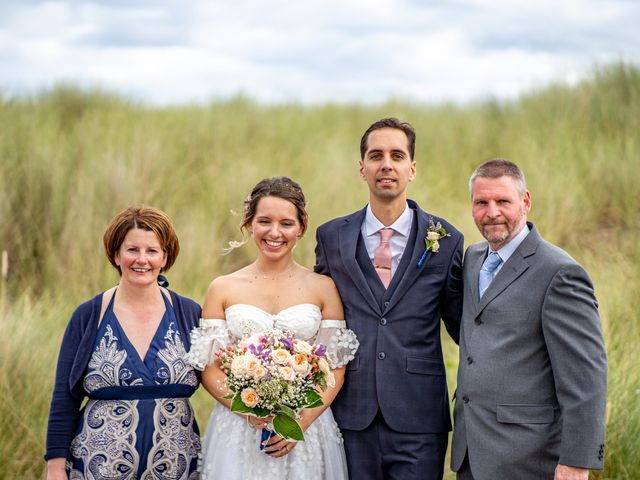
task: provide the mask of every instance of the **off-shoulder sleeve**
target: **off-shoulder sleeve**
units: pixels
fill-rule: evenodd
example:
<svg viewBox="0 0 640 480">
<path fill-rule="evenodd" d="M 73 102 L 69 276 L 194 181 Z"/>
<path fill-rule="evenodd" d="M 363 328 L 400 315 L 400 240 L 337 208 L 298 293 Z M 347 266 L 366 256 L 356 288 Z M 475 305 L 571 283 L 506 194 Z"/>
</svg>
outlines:
<svg viewBox="0 0 640 480">
<path fill-rule="evenodd" d="M 322 344 L 326 346 L 327 350 L 327 359 L 332 369 L 340 368 L 352 360 L 359 346 L 359 342 L 354 332 L 346 327 L 346 322 L 343 320 L 322 320 L 320 326 L 315 342 L 317 344 Z"/>
<path fill-rule="evenodd" d="M 196 369 L 201 370 L 214 362 L 216 352 L 230 343 L 230 339 L 226 321 L 222 319 L 200 319 L 200 325 L 190 331 L 191 348 L 186 357 L 186 361 Z"/>
</svg>

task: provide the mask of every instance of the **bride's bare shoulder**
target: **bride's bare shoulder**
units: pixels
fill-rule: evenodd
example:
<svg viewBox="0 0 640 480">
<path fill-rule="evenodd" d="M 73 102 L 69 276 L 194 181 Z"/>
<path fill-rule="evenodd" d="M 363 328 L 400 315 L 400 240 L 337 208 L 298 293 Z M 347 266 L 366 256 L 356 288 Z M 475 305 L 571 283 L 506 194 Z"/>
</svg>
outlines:
<svg viewBox="0 0 640 480">
<path fill-rule="evenodd" d="M 336 290 L 335 284 L 331 278 L 325 275 L 315 273 L 311 270 L 304 268 L 303 278 L 309 287 L 315 291 L 323 292 Z"/>
<path fill-rule="evenodd" d="M 213 279 L 209 285 L 206 294 L 203 310 L 207 310 L 208 314 L 221 315 L 226 307 L 239 291 L 245 291 L 246 287 L 253 277 L 249 274 L 251 273 L 247 266 L 241 269 L 228 274 L 219 276 Z"/>
</svg>

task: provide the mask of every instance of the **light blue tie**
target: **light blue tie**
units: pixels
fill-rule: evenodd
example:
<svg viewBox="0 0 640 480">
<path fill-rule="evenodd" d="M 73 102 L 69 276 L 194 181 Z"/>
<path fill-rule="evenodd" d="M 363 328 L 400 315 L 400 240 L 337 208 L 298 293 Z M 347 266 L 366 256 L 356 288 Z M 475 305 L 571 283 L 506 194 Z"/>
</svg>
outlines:
<svg viewBox="0 0 640 480">
<path fill-rule="evenodd" d="M 480 270 L 479 275 L 479 295 L 481 299 L 486 290 L 489 286 L 495 274 L 496 270 L 502 261 L 498 253 L 494 252 L 490 252 L 483 264 Z"/>
</svg>

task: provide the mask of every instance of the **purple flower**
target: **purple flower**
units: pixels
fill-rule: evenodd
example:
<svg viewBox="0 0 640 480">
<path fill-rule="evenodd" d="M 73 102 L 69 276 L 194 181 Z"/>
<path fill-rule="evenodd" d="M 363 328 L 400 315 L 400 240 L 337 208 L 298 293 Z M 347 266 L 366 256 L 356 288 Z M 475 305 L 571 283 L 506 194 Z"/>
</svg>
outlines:
<svg viewBox="0 0 640 480">
<path fill-rule="evenodd" d="M 281 340 L 281 341 L 288 350 L 291 350 L 292 346 L 292 340 L 286 337 L 282 337 Z"/>
<path fill-rule="evenodd" d="M 315 352 L 317 356 L 325 356 L 326 352 L 326 346 L 322 344 L 319 344 Z"/>
</svg>

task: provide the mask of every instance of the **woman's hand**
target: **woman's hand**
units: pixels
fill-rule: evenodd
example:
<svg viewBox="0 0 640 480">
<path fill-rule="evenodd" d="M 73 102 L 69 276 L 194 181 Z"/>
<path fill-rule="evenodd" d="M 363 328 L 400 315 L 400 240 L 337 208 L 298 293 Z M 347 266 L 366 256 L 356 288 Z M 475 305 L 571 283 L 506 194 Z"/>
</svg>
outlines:
<svg viewBox="0 0 640 480">
<path fill-rule="evenodd" d="M 275 458 L 279 458 L 288 454 L 294 449 L 297 444 L 296 442 L 286 440 L 276 434 L 275 434 L 266 441 L 265 446 L 264 452 Z"/>
<path fill-rule="evenodd" d="M 65 469 L 66 459 L 61 457 L 52 459 L 47 461 L 47 480 L 69 480 Z"/>
<path fill-rule="evenodd" d="M 257 417 L 253 415 L 241 415 L 241 416 L 245 417 L 248 424 L 252 427 L 261 430 L 266 427 L 268 423 L 272 422 L 273 418 L 272 416 L 264 417 Z"/>
</svg>

